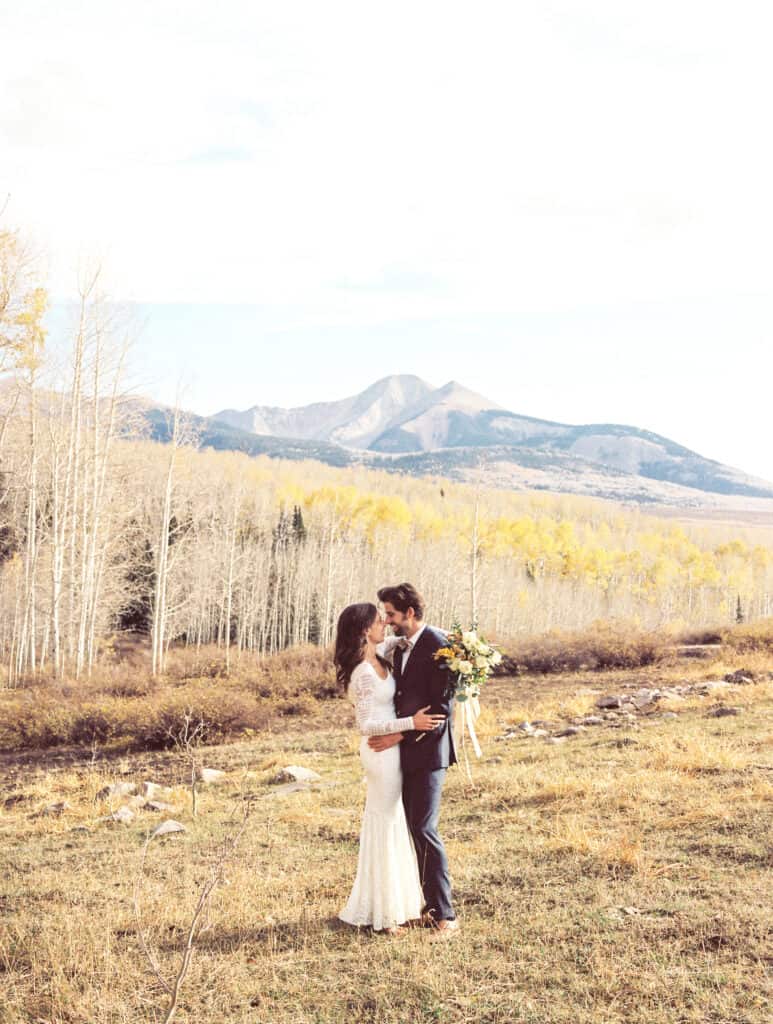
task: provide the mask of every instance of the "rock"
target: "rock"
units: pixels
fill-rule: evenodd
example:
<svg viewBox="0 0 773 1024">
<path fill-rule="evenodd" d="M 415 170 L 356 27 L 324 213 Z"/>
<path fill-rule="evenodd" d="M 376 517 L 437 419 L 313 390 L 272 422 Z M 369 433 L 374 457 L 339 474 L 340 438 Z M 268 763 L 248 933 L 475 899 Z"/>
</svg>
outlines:
<svg viewBox="0 0 773 1024">
<path fill-rule="evenodd" d="M 137 793 L 137 787 L 135 783 L 117 782 L 110 785 L 106 786 L 97 793 L 96 799 L 101 800 L 113 797 L 126 797 Z"/>
<path fill-rule="evenodd" d="M 674 720 L 678 719 L 678 715 L 675 713 L 670 711 L 666 711 L 660 716 L 664 720 Z"/>
<path fill-rule="evenodd" d="M 619 696 L 609 695 L 601 697 L 597 700 L 596 705 L 599 709 L 607 709 L 620 708 L 622 705 L 622 701 Z"/>
<path fill-rule="evenodd" d="M 140 787 L 140 794 L 144 797 L 150 800 L 155 800 L 162 797 L 167 797 L 171 795 L 172 791 L 170 787 L 163 786 L 149 781 L 144 781 Z"/>
<path fill-rule="evenodd" d="M 520 723 L 516 728 L 528 734 L 532 734 L 534 731 L 534 727 L 530 721 L 525 721 Z"/>
<path fill-rule="evenodd" d="M 124 805 L 120 807 L 112 814 L 99 819 L 101 821 L 108 821 L 126 824 L 131 823 L 135 818 L 135 812 L 129 807 Z"/>
<path fill-rule="evenodd" d="M 615 711 L 607 711 L 603 716 L 604 721 L 615 721 L 618 717 L 618 713 Z"/>
<path fill-rule="evenodd" d="M 555 738 L 563 738 L 577 735 L 583 730 L 579 727 L 575 726 L 570 726 L 555 734 Z"/>
<path fill-rule="evenodd" d="M 51 816 L 59 816 L 68 811 L 72 810 L 72 807 L 70 803 L 66 801 L 61 801 L 59 802 L 51 803 L 42 809 L 37 816 L 42 816 L 46 817 Z"/>
<path fill-rule="evenodd" d="M 712 709 L 707 713 L 707 717 L 715 717 L 715 718 L 738 715 L 742 713 L 742 709 L 738 707 L 726 706 L 722 705 Z"/>
<path fill-rule="evenodd" d="M 222 783 L 227 780 L 227 773 L 221 770 L 210 768 L 199 768 L 196 773 L 196 777 L 199 782 L 205 785 Z"/>
<path fill-rule="evenodd" d="M 586 726 L 597 726 L 603 724 L 604 720 L 601 716 L 589 715 L 580 720 L 579 724 Z"/>
<path fill-rule="evenodd" d="M 751 670 L 741 669 L 725 675 L 724 680 L 728 683 L 738 685 L 748 685 L 755 682 L 755 675 Z"/>
<path fill-rule="evenodd" d="M 272 781 L 275 784 L 298 782 L 312 782 L 320 780 L 321 776 L 313 770 L 298 766 L 291 765 L 284 768 L 276 775 Z"/>
<path fill-rule="evenodd" d="M 535 738 L 544 738 L 549 736 L 548 730 L 543 729 L 535 729 L 530 735 Z"/>
<path fill-rule="evenodd" d="M 632 702 L 635 707 L 639 710 L 651 710 L 657 702 L 661 699 L 662 695 L 660 691 L 643 688 L 638 691 L 633 695 Z"/>
<path fill-rule="evenodd" d="M 176 833 L 185 832 L 187 831 L 184 825 L 172 819 L 163 822 L 155 829 L 151 835 L 151 838 L 153 838 Z"/>
<path fill-rule="evenodd" d="M 566 742 L 566 736 L 547 736 L 545 740 L 546 744 L 555 745 Z"/>
<path fill-rule="evenodd" d="M 166 812 L 174 810 L 174 806 L 172 804 L 162 801 L 147 801 L 144 805 L 144 809 L 155 812 Z"/>
<path fill-rule="evenodd" d="M 146 802 L 144 797 L 139 795 L 135 795 L 130 797 L 126 801 L 125 806 L 136 809 L 140 809 L 144 807 Z"/>
</svg>

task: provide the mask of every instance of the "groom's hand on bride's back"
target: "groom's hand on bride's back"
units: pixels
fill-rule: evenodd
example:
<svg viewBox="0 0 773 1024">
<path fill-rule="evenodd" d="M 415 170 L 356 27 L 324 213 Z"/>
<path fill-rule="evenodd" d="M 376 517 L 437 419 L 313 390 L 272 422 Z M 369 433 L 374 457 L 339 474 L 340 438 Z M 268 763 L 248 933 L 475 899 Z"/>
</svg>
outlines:
<svg viewBox="0 0 773 1024">
<path fill-rule="evenodd" d="M 376 752 L 380 752 L 388 749 L 400 743 L 403 738 L 403 733 L 394 733 L 381 736 L 373 736 L 368 739 L 368 746 Z"/>
</svg>

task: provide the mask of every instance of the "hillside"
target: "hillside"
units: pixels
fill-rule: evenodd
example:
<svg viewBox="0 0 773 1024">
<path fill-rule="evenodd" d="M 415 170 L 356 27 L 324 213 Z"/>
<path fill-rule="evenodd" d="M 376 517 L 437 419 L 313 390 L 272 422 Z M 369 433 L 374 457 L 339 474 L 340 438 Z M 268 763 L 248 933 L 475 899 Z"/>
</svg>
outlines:
<svg viewBox="0 0 773 1024">
<path fill-rule="evenodd" d="M 773 499 L 773 484 L 703 456 L 663 436 L 632 426 L 605 423 L 574 425 L 518 415 L 452 381 L 437 390 L 413 376 L 392 376 L 381 380 L 358 395 L 337 402 L 320 403 L 289 410 L 256 406 L 244 412 L 225 410 L 201 422 L 204 444 L 294 458 L 314 444 L 317 457 L 331 465 L 361 464 L 414 475 L 434 474 L 463 480 L 470 465 L 498 464 L 500 486 L 523 487 L 524 469 L 546 476 L 530 486 L 642 502 L 701 504 L 703 494 Z M 219 433 L 218 423 L 228 424 L 229 433 Z"/>
</svg>

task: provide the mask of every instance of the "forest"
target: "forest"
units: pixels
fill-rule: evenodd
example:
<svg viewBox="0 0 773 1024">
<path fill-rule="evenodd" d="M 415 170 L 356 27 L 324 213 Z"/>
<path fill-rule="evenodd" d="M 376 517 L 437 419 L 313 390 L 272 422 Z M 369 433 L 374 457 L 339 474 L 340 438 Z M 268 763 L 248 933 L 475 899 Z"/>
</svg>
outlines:
<svg viewBox="0 0 773 1024">
<path fill-rule="evenodd" d="M 488 487 L 484 466 L 471 484 L 214 451 L 200 448 L 195 431 L 181 408 L 168 410 L 170 443 L 151 442 L 142 401 L 130 387 L 131 321 L 103 295 L 99 271 L 82 275 L 72 323 L 55 338 L 46 335 L 48 299 L 38 264 L 16 232 L 0 231 L 0 670 L 6 687 L 36 675 L 84 678 L 124 632 L 147 637 L 154 674 L 163 674 L 170 646 L 219 645 L 228 664 L 245 653 L 272 654 L 295 645 L 330 644 L 339 610 L 351 601 L 372 600 L 380 584 L 409 579 L 423 590 L 431 619 L 440 624 L 476 622 L 490 637 L 502 640 L 558 629 L 580 629 L 602 620 L 679 632 L 691 628 L 754 621 L 772 615 L 773 532 L 718 525 L 699 526 L 598 500 L 541 493 L 517 493 Z"/>
</svg>

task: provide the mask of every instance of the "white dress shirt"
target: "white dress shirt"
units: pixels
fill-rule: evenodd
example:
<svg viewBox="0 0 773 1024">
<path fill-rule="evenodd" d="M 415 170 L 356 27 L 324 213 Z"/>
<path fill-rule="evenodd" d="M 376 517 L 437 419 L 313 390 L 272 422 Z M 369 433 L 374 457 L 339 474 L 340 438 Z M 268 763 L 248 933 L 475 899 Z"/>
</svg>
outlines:
<svg viewBox="0 0 773 1024">
<path fill-rule="evenodd" d="M 403 655 L 401 665 L 401 674 L 405 674 L 406 667 L 411 654 L 422 633 L 426 627 L 426 624 L 422 624 L 416 632 L 411 638 L 407 638 L 409 645 L 403 652 Z"/>
</svg>

